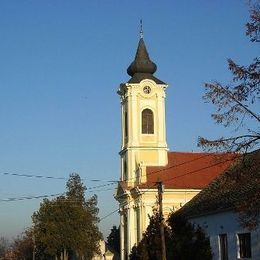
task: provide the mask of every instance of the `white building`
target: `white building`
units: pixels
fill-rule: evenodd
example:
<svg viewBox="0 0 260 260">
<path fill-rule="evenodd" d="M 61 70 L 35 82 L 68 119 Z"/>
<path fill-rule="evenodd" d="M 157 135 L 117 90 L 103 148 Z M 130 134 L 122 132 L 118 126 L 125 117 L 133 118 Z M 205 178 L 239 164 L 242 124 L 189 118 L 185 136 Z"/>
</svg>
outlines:
<svg viewBox="0 0 260 260">
<path fill-rule="evenodd" d="M 169 152 L 168 146 L 166 140 L 165 103 L 167 84 L 157 78 L 153 75 L 157 68 L 155 64 L 150 59 L 143 39 L 141 35 L 134 61 L 130 65 L 127 70 L 131 78 L 125 83 L 121 84 L 118 91 L 121 101 L 122 139 L 122 144 L 120 153 L 121 159 L 121 174 L 120 181 L 115 198 L 119 202 L 120 214 L 121 260 L 127 259 L 132 247 L 140 241 L 143 233 L 149 223 L 148 214 L 152 215 L 153 209 L 157 206 L 157 202 L 156 198 L 157 194 L 156 182 L 160 181 L 165 185 L 165 190 L 163 196 L 163 209 L 165 215 L 181 207 L 192 198 L 211 181 L 228 167 L 232 162 L 232 156 L 224 154 L 194 153 Z"/>
<path fill-rule="evenodd" d="M 260 150 L 246 156 L 243 160 L 223 174 L 218 177 L 205 189 L 182 208 L 179 212 L 185 215 L 192 222 L 202 227 L 209 236 L 214 260 L 241 259 L 260 259 L 260 195 Z M 239 220 L 239 213 L 243 207 L 244 213 L 254 212 L 256 215 L 252 222 L 258 221 L 258 227 L 251 229 L 242 226 Z"/>
</svg>

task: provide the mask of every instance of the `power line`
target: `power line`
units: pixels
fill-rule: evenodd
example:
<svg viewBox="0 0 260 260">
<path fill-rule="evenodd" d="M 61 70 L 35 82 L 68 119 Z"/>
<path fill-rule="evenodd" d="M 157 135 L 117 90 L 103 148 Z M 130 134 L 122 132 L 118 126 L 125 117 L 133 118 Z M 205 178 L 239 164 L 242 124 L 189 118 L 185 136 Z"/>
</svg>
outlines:
<svg viewBox="0 0 260 260">
<path fill-rule="evenodd" d="M 235 160 L 233 159 L 227 159 L 227 160 L 219 162 L 216 163 L 208 166 L 203 167 L 199 169 L 191 171 L 181 175 L 175 176 L 171 178 L 164 180 L 164 183 L 172 180 L 175 179 L 188 175 L 200 172 L 200 171 L 214 167 L 220 164 L 224 163 Z"/>
<path fill-rule="evenodd" d="M 64 194 L 65 193 L 60 193 L 56 194 L 45 195 L 33 196 L 28 196 L 16 197 L 4 199 L 0 199 L 0 202 L 5 202 L 18 201 L 25 200 L 38 199 L 52 197 L 60 196 Z"/>
<path fill-rule="evenodd" d="M 61 180 L 66 180 L 66 178 L 65 177 L 61 177 L 47 176 L 40 175 L 24 174 L 20 174 L 5 172 L 1 174 L 4 175 L 8 175 L 21 177 L 36 178 L 54 179 Z"/>
<path fill-rule="evenodd" d="M 67 180 L 70 178 L 60 177 L 47 176 L 37 175 L 21 174 L 11 173 L 6 172 L 1 174 L 5 175 L 9 175 L 22 177 L 26 177 L 33 178 L 31 177 L 38 178 L 57 179 L 63 180 Z M 86 179 L 82 178 L 80 179 L 84 181 L 97 182 L 108 182 L 110 183 L 106 184 L 90 187 L 87 187 L 87 191 L 89 189 L 93 189 L 101 187 L 109 186 L 110 185 L 117 184 L 118 182 L 119 181 L 110 180 L 92 179 Z"/>
<path fill-rule="evenodd" d="M 165 180 L 163 180 L 164 183 L 187 175 L 196 173 L 206 169 L 214 167 L 220 164 L 225 163 L 229 161 L 233 161 L 235 159 L 233 158 L 231 159 L 230 159 L 218 162 L 214 164 L 192 171 L 189 172 L 181 175 L 175 176 L 171 178 L 169 178 Z M 202 158 L 211 155 L 209 154 L 202 156 L 198 158 L 191 160 L 175 165 L 168 167 L 166 167 L 157 171 L 151 172 L 152 173 L 147 173 L 147 176 L 153 174 L 155 174 L 159 172 L 164 171 L 168 169 L 180 166 L 191 162 Z M 127 181 L 133 179 L 135 179 L 135 177 L 127 180 L 124 181 Z M 148 190 L 152 188 L 153 186 L 152 187 L 148 187 Z M 154 182 L 155 185 L 158 182 Z M 124 196 L 124 195 L 125 194 L 121 195 Z"/>
<path fill-rule="evenodd" d="M 99 185 L 87 188 L 87 192 L 89 190 L 92 190 L 98 188 L 109 186 L 117 184 L 119 182 L 112 182 L 114 183 L 110 183 L 101 185 Z"/>
<path fill-rule="evenodd" d="M 5 175 L 7 175 L 20 177 L 35 178 L 51 179 L 62 180 L 67 180 L 70 178 L 64 177 L 49 176 L 41 175 L 25 174 L 20 174 L 14 173 L 4 172 L 0 174 Z M 118 182 L 114 180 L 107 180 L 95 179 L 91 179 L 81 178 L 82 181 L 99 182 Z"/>
<path fill-rule="evenodd" d="M 2 175 L 7 175 L 20 177 L 35 178 L 51 179 L 62 180 L 67 180 L 70 178 L 65 177 L 47 176 L 43 175 L 25 174 L 12 173 L 8 172 L 3 172 Z M 185 162 L 181 163 L 177 165 L 170 166 L 148 174 L 148 175 L 151 174 L 157 173 L 161 171 L 164 171 L 168 169 L 183 165 L 184 164 L 201 159 L 210 155 L 212 155 L 212 153 L 208 153 L 208 154 L 202 156 Z M 94 179 L 90 179 L 82 178 L 80 179 L 84 181 L 99 182 L 119 182 L 115 180 L 108 180 Z M 127 181 L 128 181 L 135 178 L 134 176 L 133 178 L 127 179 Z"/>
<path fill-rule="evenodd" d="M 180 166 L 182 166 L 189 163 L 196 161 L 209 156 L 211 156 L 215 153 L 206 153 L 206 154 L 197 158 L 196 158 L 182 162 L 181 163 L 166 167 L 164 166 L 155 166 L 158 167 L 162 167 L 164 168 L 148 173 L 146 173 L 146 176 L 148 176 L 161 172 L 165 171 L 172 168 L 176 168 Z M 237 155 L 234 154 L 234 158 L 233 156 L 232 159 L 224 160 L 226 161 L 221 161 L 219 164 L 224 163 L 228 161 L 233 161 L 236 157 L 237 159 Z M 133 177 L 125 180 L 123 181 L 129 181 L 137 179 L 135 178 L 137 177 Z M 205 167 L 206 168 L 204 169 L 216 166 L 218 163 L 213 165 L 212 165 Z M 181 176 L 173 177 L 175 178 L 182 177 L 182 174 Z M 200 168 L 202 169 L 195 170 L 198 171 L 199 171 L 204 168 Z M 184 175 L 186 175 L 185 173 Z"/>
<path fill-rule="evenodd" d="M 103 221 L 104 219 L 112 215 L 117 212 L 118 212 L 119 209 L 117 207 L 117 209 L 113 211 L 101 218 L 100 218 L 99 222 Z"/>
<path fill-rule="evenodd" d="M 19 201 L 35 199 L 39 199 L 53 197 L 61 196 L 65 194 L 66 193 L 56 193 L 58 194 L 41 195 L 33 196 L 29 196 L 13 197 L 4 199 L 0 199 L 0 202 L 8 202 Z M 89 193 L 95 193 L 107 191 L 114 190 L 111 188 L 107 189 L 104 189 L 89 191 Z M 73 201 L 72 200 L 65 198 L 69 201 Z"/>
<path fill-rule="evenodd" d="M 120 207 L 116 209 L 104 216 L 105 217 L 100 218 L 99 222 L 100 222 L 106 218 L 117 212 L 120 208 Z M 134 198 L 128 201 L 123 205 L 120 206 L 124 206 L 128 205 L 136 199 Z M 143 190 L 142 195 L 147 192 L 157 184 L 155 184 L 153 185 L 152 186 L 147 188 L 148 189 L 144 191 Z"/>
<path fill-rule="evenodd" d="M 21 174 L 6 172 L 2 173 L 0 173 L 0 174 L 5 175 L 15 176 L 19 177 L 36 178 L 50 179 L 63 180 L 67 180 L 70 178 L 64 177 L 49 176 L 41 175 L 25 174 Z M 210 156 L 213 154 L 211 153 L 206 153 L 206 154 L 197 158 L 190 160 L 174 165 L 166 167 L 165 167 L 156 171 L 152 172 L 146 174 L 147 176 L 161 172 L 169 169 L 184 165 L 191 162 L 199 160 L 205 157 Z M 81 178 L 82 181 L 99 182 L 105 182 L 114 183 L 118 183 L 118 181 L 114 180 L 109 180 L 95 179 L 91 179 Z M 123 181 L 128 181 L 136 179 L 137 178 L 133 177 L 125 180 Z M 87 189 L 92 189 L 96 187 L 90 187 Z M 95 186 L 98 187 L 103 187 L 103 185 L 99 185 L 101 186 Z"/>
<path fill-rule="evenodd" d="M 166 167 L 165 167 L 162 169 L 160 169 L 156 171 L 146 174 L 149 175 L 161 172 L 169 169 L 174 168 L 185 165 L 186 164 L 199 160 L 208 156 L 212 155 L 212 153 L 208 153 L 205 155 L 201 156 L 197 158 L 196 158 L 186 161 L 183 162 L 178 164 Z M 159 165 L 158 167 L 160 167 Z"/>
<path fill-rule="evenodd" d="M 19 201 L 35 199 L 39 199 L 51 197 L 55 197 L 60 196 L 65 194 L 65 192 L 63 193 L 52 194 L 46 195 L 29 196 L 13 197 L 4 199 L 0 199 L 0 202 L 10 202 Z M 90 193 L 96 193 L 111 190 L 113 190 L 113 188 L 105 189 L 96 190 L 96 189 L 113 185 L 117 184 L 117 182 L 112 182 L 114 183 L 103 184 L 105 185 L 99 185 L 87 188 L 87 190 L 86 191 Z"/>
<path fill-rule="evenodd" d="M 63 195 L 65 193 L 59 193 L 57 194 L 44 195 L 36 196 L 30 196 L 16 197 L 4 199 L 0 199 L 0 202 L 5 202 L 16 201 L 25 200 L 36 199 L 52 197 Z M 235 159 L 234 158 L 218 162 L 214 164 L 208 166 L 180 175 L 164 180 L 164 183 L 190 174 L 193 174 L 205 169 L 208 169 L 215 166 L 229 161 L 233 161 Z M 211 155 L 210 153 L 203 156 L 175 165 L 161 169 L 160 170 L 149 173 L 147 175 L 155 174 L 159 172 L 164 171 L 168 169 L 180 166 L 200 159 L 207 156 Z M 99 190 L 95 190 L 95 189 L 104 187 L 117 184 L 119 182 L 115 181 L 111 181 L 111 183 L 100 185 L 95 186 L 87 188 L 88 193 L 89 192 L 96 192 L 112 190 L 112 189 Z M 25 176 L 21 175 L 6 173 L 3 174 L 7 175 L 8 174 L 18 176 L 28 177 L 32 175 L 26 175 Z M 54 178 L 62 178 L 66 179 L 63 177 L 59 177 L 43 176 L 41 177 Z M 148 190 L 143 192 L 142 194 L 150 190 L 153 186 L 152 187 L 148 187 Z M 42 175 L 33 175 L 32 176 L 33 177 L 40 176 Z M 126 181 L 128 181 L 135 178 L 131 178 Z M 133 201 L 132 199 L 129 203 Z M 97 181 L 99 180 L 95 180 L 93 181 Z"/>
<path fill-rule="evenodd" d="M 203 170 L 206 169 L 216 166 L 220 164 L 225 163 L 229 161 L 233 161 L 234 159 L 234 158 L 223 161 L 219 162 L 218 162 L 214 164 L 192 171 L 189 172 L 181 175 L 175 176 L 175 177 L 164 180 L 164 183 L 169 181 L 175 179 L 182 177 L 186 175 L 192 174 Z M 165 169 L 173 168 L 178 166 L 183 165 L 190 162 L 200 159 L 209 155 L 211 155 L 210 153 L 208 154 L 192 160 L 181 163 L 177 165 L 175 165 L 161 169 L 157 171 L 148 174 L 146 175 L 158 173 L 159 172 L 167 170 Z M 100 221 L 101 221 L 106 218 L 118 211 L 120 209 L 116 209 L 100 219 Z M 142 192 L 142 195 L 147 192 L 156 185 L 156 181 L 153 186 L 149 187 L 148 188 L 147 190 Z M 136 199 L 133 199 L 129 201 L 124 205 L 127 205 L 131 203 L 131 202 L 135 200 Z M 132 177 L 131 179 L 133 179 Z"/>
<path fill-rule="evenodd" d="M 158 167 L 162 167 L 164 168 L 154 171 L 155 172 L 146 173 L 146 176 L 152 175 L 157 173 L 165 171 L 169 169 L 178 167 L 192 162 L 195 161 L 199 160 L 208 156 L 212 155 L 212 153 L 208 153 L 204 155 L 197 158 L 196 158 L 182 162 L 181 163 L 170 166 L 155 166 Z M 135 178 L 137 177 L 133 177 L 125 180 L 123 181 L 129 181 L 137 179 Z"/>
<path fill-rule="evenodd" d="M 99 190 L 89 191 L 90 193 L 93 192 L 93 193 L 106 191 L 115 190 L 112 188 L 108 188 L 110 189 L 103 189 Z"/>
<path fill-rule="evenodd" d="M 60 196 L 66 194 L 64 193 L 59 193 L 57 194 L 44 195 L 34 196 L 26 196 L 3 199 L 0 199 L 0 202 L 5 202 L 18 201 L 25 200 L 38 199 L 52 197 Z M 234 158 L 231 159 L 219 162 L 216 163 L 193 171 L 180 175 L 164 180 L 164 183 L 174 179 L 176 179 L 187 175 L 196 173 L 205 169 L 209 169 L 210 168 L 229 161 L 233 161 Z M 111 190 L 113 189 L 97 190 L 96 191 L 93 189 L 103 187 L 116 184 L 117 183 L 111 183 L 107 184 L 90 187 L 88 192 L 99 192 L 104 191 Z M 119 210 L 119 208 L 117 208 L 117 209 L 113 211 L 101 218 L 100 217 L 100 222 L 106 218 L 110 216 Z M 162 169 L 164 170 L 188 163 L 194 160 L 190 160 L 183 163 L 166 168 Z M 147 192 L 151 189 L 157 184 L 155 183 L 154 185 L 147 188 L 148 189 L 144 191 L 143 190 L 142 195 Z M 136 200 L 133 198 L 122 206 L 125 206 Z M 154 174 L 159 172 L 163 170 L 159 170 L 151 173 L 149 174 Z"/>
<path fill-rule="evenodd" d="M 38 199 L 52 197 L 60 196 L 65 194 L 65 191 L 64 193 L 60 193 L 47 195 L 31 196 L 29 196 L 13 197 L 4 199 L 0 199 L 0 202 L 7 202 L 18 201 L 25 200 Z M 88 188 L 92 190 L 87 190 L 87 192 L 92 193 L 96 192 L 101 192 L 105 191 L 112 190 L 112 188 L 106 189 L 104 189 L 96 190 L 94 189 L 104 187 L 114 185 L 117 183 L 108 183 L 110 184 L 99 185 Z"/>
</svg>

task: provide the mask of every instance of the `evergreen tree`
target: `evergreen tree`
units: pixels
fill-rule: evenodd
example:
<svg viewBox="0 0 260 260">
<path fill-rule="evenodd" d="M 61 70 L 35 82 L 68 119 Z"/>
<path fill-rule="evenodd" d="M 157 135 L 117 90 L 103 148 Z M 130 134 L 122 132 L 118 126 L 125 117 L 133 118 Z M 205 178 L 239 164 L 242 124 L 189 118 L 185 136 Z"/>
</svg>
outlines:
<svg viewBox="0 0 260 260">
<path fill-rule="evenodd" d="M 120 253 L 120 228 L 115 226 L 113 226 L 109 235 L 107 238 L 107 244 L 117 252 Z"/>
<path fill-rule="evenodd" d="M 171 230 L 170 235 L 170 239 L 168 244 L 167 251 L 172 257 L 168 259 L 185 260 L 199 260 L 203 259 L 204 260 L 208 260 L 212 259 L 212 256 L 209 239 L 205 234 L 201 227 L 195 227 L 194 225 L 187 221 L 187 219 L 181 215 L 177 213 L 170 215 L 168 220 L 168 224 Z"/>
<path fill-rule="evenodd" d="M 161 258 L 161 245 L 160 224 L 160 216 L 158 212 L 155 212 L 150 218 L 150 222 L 144 234 L 142 239 L 138 245 L 135 245 L 132 249 L 132 251 L 130 255 L 130 259 L 133 260 L 160 260 Z M 169 231 L 167 227 L 165 227 L 165 239 L 168 243 L 169 239 Z M 170 259 L 172 258 L 167 258 Z"/>
<path fill-rule="evenodd" d="M 196 227 L 187 221 L 183 216 L 172 214 L 168 220 L 168 226 L 165 226 L 165 230 L 166 254 L 168 260 L 174 259 L 175 260 L 208 260 L 212 259 L 212 257 L 209 239 L 208 239 L 203 231 L 200 227 Z M 161 260 L 161 248 L 160 225 L 160 217 L 157 212 L 150 218 L 150 222 L 143 236 L 142 240 L 138 244 L 133 247 L 130 256 L 130 260 Z"/>
</svg>

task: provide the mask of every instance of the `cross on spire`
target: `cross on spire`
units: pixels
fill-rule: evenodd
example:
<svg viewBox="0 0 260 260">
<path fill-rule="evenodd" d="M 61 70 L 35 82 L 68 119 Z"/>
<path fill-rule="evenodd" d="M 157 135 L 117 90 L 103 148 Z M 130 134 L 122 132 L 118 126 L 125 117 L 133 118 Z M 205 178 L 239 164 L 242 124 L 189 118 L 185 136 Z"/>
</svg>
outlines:
<svg viewBox="0 0 260 260">
<path fill-rule="evenodd" d="M 140 19 L 140 37 L 142 40 L 143 36 L 143 26 L 142 19 Z"/>
</svg>

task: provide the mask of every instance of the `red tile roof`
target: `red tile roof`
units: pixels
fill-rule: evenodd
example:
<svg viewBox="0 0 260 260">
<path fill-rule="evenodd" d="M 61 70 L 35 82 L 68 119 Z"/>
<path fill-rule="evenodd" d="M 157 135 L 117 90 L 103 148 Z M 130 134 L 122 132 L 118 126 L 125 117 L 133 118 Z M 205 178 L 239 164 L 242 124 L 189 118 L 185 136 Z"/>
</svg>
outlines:
<svg viewBox="0 0 260 260">
<path fill-rule="evenodd" d="M 206 187 L 213 179 L 222 173 L 231 166 L 234 161 L 238 156 L 234 154 L 228 153 L 204 153 L 182 152 L 168 152 L 168 165 L 163 167 L 147 167 L 146 174 L 147 172 L 147 183 L 140 186 L 144 187 L 150 187 L 154 185 L 158 181 L 162 181 L 166 188 L 185 189 L 202 189 Z"/>
<path fill-rule="evenodd" d="M 182 208 L 177 213 L 183 214 L 188 218 L 196 216 L 209 214 L 219 212 L 219 211 L 235 209 L 240 213 L 245 214 L 250 212 L 251 216 L 257 212 L 257 208 L 259 208 L 260 202 L 260 150 L 256 150 L 256 151 L 246 154 L 223 174 L 219 176 L 203 190 Z M 241 220 L 246 220 L 253 224 L 254 222 L 254 217 L 252 218 L 244 218 Z M 256 211 L 252 211 L 252 209 L 256 209 Z"/>
</svg>

